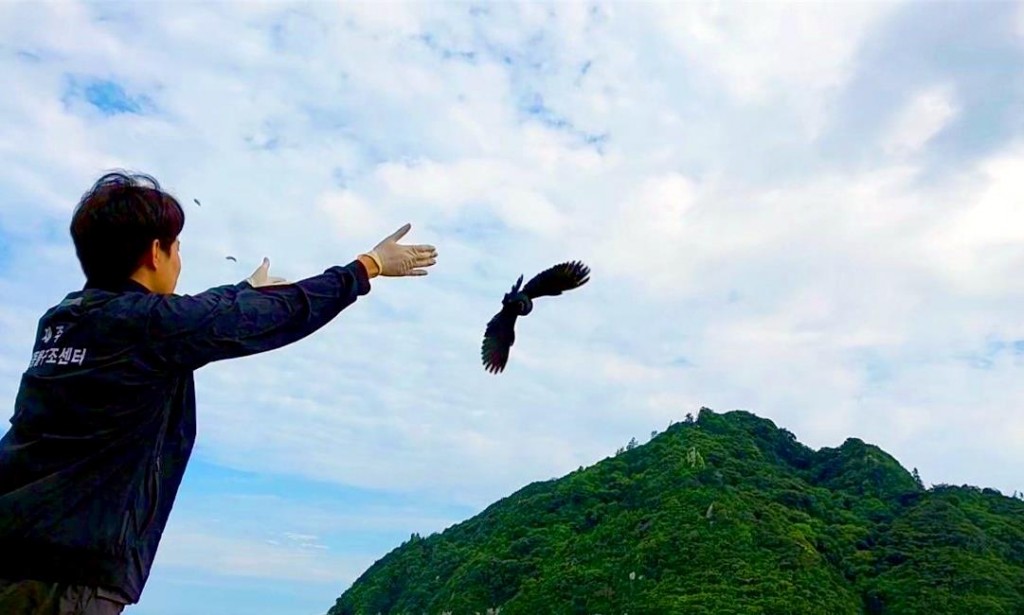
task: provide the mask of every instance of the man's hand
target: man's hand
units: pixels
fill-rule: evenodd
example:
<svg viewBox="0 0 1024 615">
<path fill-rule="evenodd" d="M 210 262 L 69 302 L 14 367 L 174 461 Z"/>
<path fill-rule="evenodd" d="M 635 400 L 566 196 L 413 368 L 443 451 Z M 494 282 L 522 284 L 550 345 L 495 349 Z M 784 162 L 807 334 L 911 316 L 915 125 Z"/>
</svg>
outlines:
<svg viewBox="0 0 1024 615">
<path fill-rule="evenodd" d="M 264 257 L 262 264 L 246 280 L 249 284 L 255 288 L 266 286 L 287 284 L 289 283 L 286 279 L 278 277 L 272 277 L 268 275 L 270 263 L 268 258 Z"/>
<path fill-rule="evenodd" d="M 435 265 L 437 253 L 435 247 L 431 245 L 401 245 L 396 242 L 411 230 L 411 224 L 407 223 L 376 245 L 370 252 L 366 253 L 375 263 L 378 274 L 386 277 L 419 276 L 427 275 L 427 271 L 423 268 Z"/>
</svg>

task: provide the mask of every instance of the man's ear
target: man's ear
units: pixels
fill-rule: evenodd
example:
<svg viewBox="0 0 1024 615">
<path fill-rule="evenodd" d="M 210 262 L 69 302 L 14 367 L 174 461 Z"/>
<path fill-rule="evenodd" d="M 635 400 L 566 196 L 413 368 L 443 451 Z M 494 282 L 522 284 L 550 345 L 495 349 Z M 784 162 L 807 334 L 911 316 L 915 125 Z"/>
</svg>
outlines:
<svg viewBox="0 0 1024 615">
<path fill-rule="evenodd" d="M 155 270 L 162 257 L 159 239 L 154 239 L 148 251 L 144 255 L 141 263 L 141 266 L 145 267 L 151 270 Z"/>
</svg>

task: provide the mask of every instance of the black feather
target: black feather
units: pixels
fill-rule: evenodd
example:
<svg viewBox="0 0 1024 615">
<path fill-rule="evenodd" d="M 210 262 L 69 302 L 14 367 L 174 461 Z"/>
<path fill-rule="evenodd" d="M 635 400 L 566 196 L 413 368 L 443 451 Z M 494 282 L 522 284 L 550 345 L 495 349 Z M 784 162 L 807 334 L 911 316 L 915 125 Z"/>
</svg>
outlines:
<svg viewBox="0 0 1024 615">
<path fill-rule="evenodd" d="M 503 371 L 508 361 L 511 346 L 514 344 L 515 338 L 514 328 L 518 315 L 506 306 L 502 310 L 493 316 L 487 325 L 481 351 L 482 362 L 487 370 L 492 373 L 497 373 Z"/>
<path fill-rule="evenodd" d="M 580 261 L 570 261 L 553 266 L 534 276 L 522 289 L 525 294 L 532 299 L 543 296 L 557 296 L 564 292 L 581 286 L 589 280 L 590 269 Z"/>
</svg>

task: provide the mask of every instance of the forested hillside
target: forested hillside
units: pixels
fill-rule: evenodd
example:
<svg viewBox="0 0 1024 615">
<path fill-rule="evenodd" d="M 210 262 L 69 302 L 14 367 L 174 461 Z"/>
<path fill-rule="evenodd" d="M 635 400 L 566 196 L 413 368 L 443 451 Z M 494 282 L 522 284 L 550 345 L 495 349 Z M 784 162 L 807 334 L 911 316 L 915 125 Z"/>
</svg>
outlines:
<svg viewBox="0 0 1024 615">
<path fill-rule="evenodd" d="M 542 613 L 617 614 L 715 613 L 846 614 L 877 613 L 1024 614 L 1024 501 L 989 489 L 940 485 L 926 490 L 918 477 L 881 449 L 851 437 L 838 448 L 810 449 L 770 421 L 740 410 L 721 414 L 703 408 L 695 421 L 690 415 L 642 445 L 630 445 L 597 464 L 555 480 L 531 484 L 442 533 L 423 538 L 416 535 L 374 564 L 335 602 L 328 615 L 415 613 L 534 615 Z"/>
</svg>

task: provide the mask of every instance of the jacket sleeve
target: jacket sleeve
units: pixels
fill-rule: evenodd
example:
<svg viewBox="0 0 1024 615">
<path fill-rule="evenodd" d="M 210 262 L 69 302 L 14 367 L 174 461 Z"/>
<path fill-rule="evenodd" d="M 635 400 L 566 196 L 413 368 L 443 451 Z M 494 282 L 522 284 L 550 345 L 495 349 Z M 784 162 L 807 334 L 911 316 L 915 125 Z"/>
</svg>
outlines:
<svg viewBox="0 0 1024 615">
<path fill-rule="evenodd" d="M 150 312 L 148 331 L 149 351 L 161 367 L 194 370 L 214 361 L 247 356 L 276 349 L 304 338 L 325 325 L 344 309 L 370 290 L 368 274 L 363 264 L 357 260 L 343 266 L 331 267 L 319 275 L 285 285 L 254 288 L 246 282 L 212 288 L 196 295 L 164 295 L 157 298 Z"/>
</svg>

